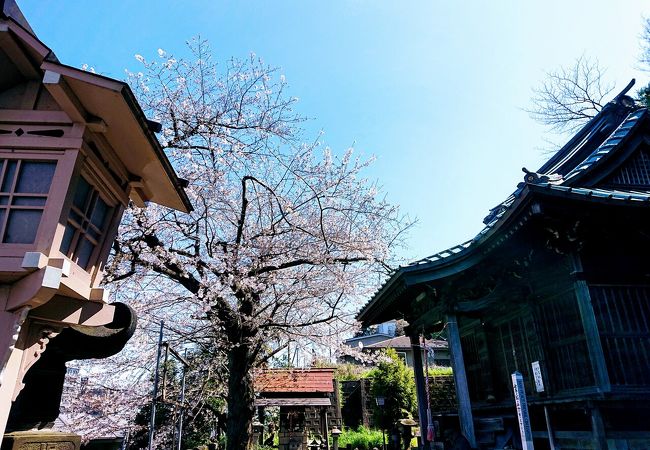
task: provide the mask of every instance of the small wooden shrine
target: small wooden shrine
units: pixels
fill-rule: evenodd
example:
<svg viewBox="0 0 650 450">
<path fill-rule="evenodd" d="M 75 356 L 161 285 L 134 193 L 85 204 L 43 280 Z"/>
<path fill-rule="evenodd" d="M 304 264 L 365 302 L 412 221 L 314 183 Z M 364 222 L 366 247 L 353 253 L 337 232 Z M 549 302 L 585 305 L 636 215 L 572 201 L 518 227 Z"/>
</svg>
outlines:
<svg viewBox="0 0 650 450">
<path fill-rule="evenodd" d="M 330 431 L 336 427 L 341 428 L 341 415 L 338 391 L 338 383 L 333 377 L 334 369 L 326 368 L 314 368 L 310 369 L 277 369 L 265 370 L 257 374 L 255 378 L 255 389 L 257 397 L 255 403 L 259 412 L 260 422 L 263 422 L 265 408 L 272 407 L 279 407 L 279 450 L 307 450 L 310 437 L 319 438 L 325 447 L 329 448 L 327 437 Z"/>
<path fill-rule="evenodd" d="M 650 116 L 646 108 L 639 106 L 626 94 L 633 82 L 536 172 L 527 172 L 511 196 L 491 210 L 480 233 L 467 242 L 396 270 L 357 316 L 364 326 L 400 318 L 408 320 L 412 345 L 418 346 L 419 335 L 447 330 L 458 400 L 458 429 L 473 448 L 521 448 L 519 417 L 514 398 L 512 374 L 519 371 L 528 402 L 529 435 L 536 448 L 628 449 L 650 447 L 650 189 Z M 415 361 L 419 404 L 425 405 L 421 361 Z M 426 418 L 426 408 L 420 409 L 421 418 Z"/>
</svg>

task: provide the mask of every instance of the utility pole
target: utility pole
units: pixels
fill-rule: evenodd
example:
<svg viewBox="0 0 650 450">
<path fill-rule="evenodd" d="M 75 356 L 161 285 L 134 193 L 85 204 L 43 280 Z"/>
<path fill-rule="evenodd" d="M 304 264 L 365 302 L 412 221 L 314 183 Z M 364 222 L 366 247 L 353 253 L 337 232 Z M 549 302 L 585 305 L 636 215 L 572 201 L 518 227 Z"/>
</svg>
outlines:
<svg viewBox="0 0 650 450">
<path fill-rule="evenodd" d="M 148 450 L 152 450 L 154 433 L 155 421 L 156 403 L 158 392 L 159 372 L 159 368 L 163 338 L 163 331 L 164 321 L 160 321 L 160 328 L 158 345 L 156 362 L 154 378 L 154 385 L 152 397 L 152 401 L 150 422 L 148 444 Z"/>
</svg>

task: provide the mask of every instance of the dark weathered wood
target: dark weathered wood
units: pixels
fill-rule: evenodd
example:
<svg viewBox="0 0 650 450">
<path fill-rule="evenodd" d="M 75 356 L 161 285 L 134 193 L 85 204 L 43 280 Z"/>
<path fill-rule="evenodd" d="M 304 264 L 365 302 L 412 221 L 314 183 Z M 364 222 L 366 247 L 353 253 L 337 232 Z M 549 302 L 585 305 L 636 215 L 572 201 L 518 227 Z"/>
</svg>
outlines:
<svg viewBox="0 0 650 450">
<path fill-rule="evenodd" d="M 471 405 L 463 356 L 457 318 L 455 314 L 446 314 L 448 342 L 458 403 L 458 410 L 461 432 L 468 441 L 472 448 L 476 448 L 476 443 Z"/>
<path fill-rule="evenodd" d="M 573 253 L 571 256 L 574 273 L 577 279 L 574 283 L 574 288 L 586 339 L 592 369 L 597 387 L 604 392 L 612 391 L 608 372 L 594 311 L 588 286 L 585 280 L 579 278 L 583 271 L 582 262 L 579 254 Z"/>
<path fill-rule="evenodd" d="M 643 285 L 614 285 L 588 284 L 606 361 L 608 365 L 610 381 L 613 390 L 616 386 L 650 386 L 650 287 Z"/>
<path fill-rule="evenodd" d="M 420 336 L 415 334 L 409 334 L 409 336 L 413 353 L 413 362 L 416 387 L 416 392 L 418 403 L 418 407 L 420 430 L 420 436 L 423 450 L 430 450 L 430 442 L 426 439 L 427 435 L 428 418 L 427 414 L 428 408 L 425 381 L 423 371 L 422 352 L 420 344 Z"/>
<path fill-rule="evenodd" d="M 545 420 L 546 423 L 550 450 L 556 450 L 556 447 L 554 435 L 551 419 L 548 407 L 545 404 L 544 408 Z"/>
<path fill-rule="evenodd" d="M 597 450 L 608 450 L 605 428 L 600 409 L 597 407 L 593 407 L 591 410 L 591 418 L 594 447 Z"/>
</svg>

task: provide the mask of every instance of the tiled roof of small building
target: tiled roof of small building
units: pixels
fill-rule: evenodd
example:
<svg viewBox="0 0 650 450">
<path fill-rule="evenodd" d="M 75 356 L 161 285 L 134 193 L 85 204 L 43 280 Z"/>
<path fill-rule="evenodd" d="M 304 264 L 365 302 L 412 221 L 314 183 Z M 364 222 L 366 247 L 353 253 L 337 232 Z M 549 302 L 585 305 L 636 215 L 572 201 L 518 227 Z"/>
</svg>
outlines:
<svg viewBox="0 0 650 450">
<path fill-rule="evenodd" d="M 333 379 L 334 369 L 326 368 L 315 368 L 311 369 L 272 369 L 262 371 L 256 374 L 254 382 L 255 387 L 255 391 L 261 394 L 272 393 L 330 393 L 334 391 Z"/>
<path fill-rule="evenodd" d="M 411 348 L 410 338 L 407 336 L 397 336 L 392 338 L 372 344 L 367 345 L 366 348 L 371 348 L 375 349 L 384 348 L 407 349 Z M 448 346 L 446 341 L 442 340 L 426 340 L 426 346 L 430 348 L 447 348 Z"/>
</svg>

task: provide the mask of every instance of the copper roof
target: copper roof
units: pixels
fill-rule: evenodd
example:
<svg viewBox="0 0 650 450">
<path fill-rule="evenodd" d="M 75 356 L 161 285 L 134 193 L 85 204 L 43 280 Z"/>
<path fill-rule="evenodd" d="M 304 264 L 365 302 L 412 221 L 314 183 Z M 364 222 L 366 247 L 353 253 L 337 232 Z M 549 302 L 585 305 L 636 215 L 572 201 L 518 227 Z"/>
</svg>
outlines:
<svg viewBox="0 0 650 450">
<path fill-rule="evenodd" d="M 265 370 L 257 374 L 255 378 L 255 391 L 261 394 L 270 393 L 329 393 L 334 391 L 333 378 L 334 369 L 326 368 L 317 368 L 315 369 L 279 369 Z"/>
</svg>

